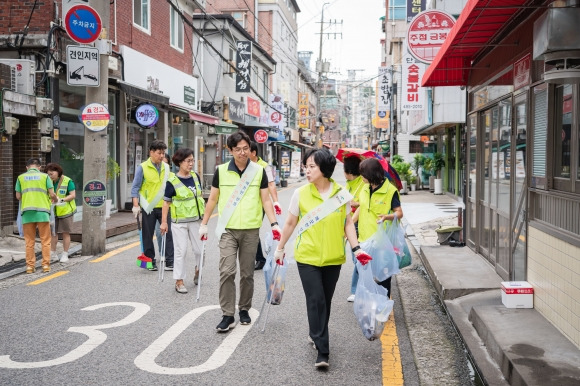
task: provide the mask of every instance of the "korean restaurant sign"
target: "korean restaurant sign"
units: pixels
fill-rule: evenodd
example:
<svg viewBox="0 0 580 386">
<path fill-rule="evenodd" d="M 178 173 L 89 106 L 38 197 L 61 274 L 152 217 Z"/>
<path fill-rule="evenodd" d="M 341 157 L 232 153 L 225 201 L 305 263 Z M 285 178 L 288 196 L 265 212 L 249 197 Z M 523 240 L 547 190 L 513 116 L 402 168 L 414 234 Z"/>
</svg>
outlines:
<svg viewBox="0 0 580 386">
<path fill-rule="evenodd" d="M 284 103 L 283 96 L 279 94 L 270 94 L 269 103 L 270 107 L 269 114 L 269 123 L 268 121 L 269 126 L 282 130 L 284 127 L 284 119 L 283 119 L 285 111 L 284 108 Z"/>
<path fill-rule="evenodd" d="M 522 58 L 514 63 L 513 71 L 513 75 L 514 91 L 519 89 L 530 84 L 531 80 L 531 71 L 530 73 L 531 65 L 531 56 L 532 55 L 528 54 Z"/>
<path fill-rule="evenodd" d="M 425 102 L 424 89 L 421 85 L 421 81 L 425 70 L 425 64 L 416 61 L 413 57 L 408 56 L 403 60 L 402 67 L 402 89 L 403 97 L 401 103 L 401 110 L 404 111 L 423 110 L 425 106 Z"/>
<path fill-rule="evenodd" d="M 414 17 L 421 12 L 425 10 L 426 4 L 426 0 L 407 0 L 407 23 L 411 22 Z"/>
<path fill-rule="evenodd" d="M 455 19 L 448 13 L 437 10 L 427 10 L 416 15 L 409 25 L 407 32 L 408 51 L 418 60 L 425 63 L 431 63 L 439 51 L 452 27 L 455 23 Z"/>
<path fill-rule="evenodd" d="M 249 96 L 246 98 L 247 114 L 254 117 L 260 118 L 261 114 L 260 107 L 260 101 Z"/>
<path fill-rule="evenodd" d="M 390 110 L 391 93 L 392 75 L 387 67 L 383 66 L 378 69 L 379 73 L 378 82 L 378 90 L 377 94 L 378 98 L 377 110 L 380 112 L 385 113 Z"/>
<path fill-rule="evenodd" d="M 236 92 L 251 92 L 250 84 L 252 49 L 252 41 L 238 41 L 236 44 Z"/>
</svg>

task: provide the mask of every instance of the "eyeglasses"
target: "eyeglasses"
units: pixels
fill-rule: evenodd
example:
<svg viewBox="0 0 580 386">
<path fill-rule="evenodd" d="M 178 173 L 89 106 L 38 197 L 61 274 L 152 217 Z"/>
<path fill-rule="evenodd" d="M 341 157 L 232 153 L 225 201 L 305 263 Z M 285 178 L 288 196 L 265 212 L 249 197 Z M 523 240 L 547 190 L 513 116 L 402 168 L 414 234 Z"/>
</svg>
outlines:
<svg viewBox="0 0 580 386">
<path fill-rule="evenodd" d="M 232 151 L 236 153 L 240 153 L 244 152 L 245 153 L 249 151 L 251 149 L 247 146 L 242 148 L 238 147 L 233 148 Z"/>
<path fill-rule="evenodd" d="M 186 159 L 182 162 L 190 163 L 193 163 L 194 161 L 194 159 L 192 158 L 190 159 Z"/>
</svg>

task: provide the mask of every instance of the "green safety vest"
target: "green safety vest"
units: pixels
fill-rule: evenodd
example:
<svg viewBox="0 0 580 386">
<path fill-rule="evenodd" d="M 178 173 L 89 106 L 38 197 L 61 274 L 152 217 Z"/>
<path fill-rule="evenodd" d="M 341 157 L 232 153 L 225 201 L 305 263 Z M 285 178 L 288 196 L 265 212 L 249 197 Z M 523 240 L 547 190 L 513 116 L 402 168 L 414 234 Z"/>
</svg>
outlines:
<svg viewBox="0 0 580 386">
<path fill-rule="evenodd" d="M 139 193 L 143 195 L 148 202 L 154 199 L 158 193 L 160 189 L 164 189 L 165 187 L 163 183 L 165 174 L 165 168 L 162 162 L 161 167 L 161 171 L 159 172 L 149 157 L 145 162 L 141 163 L 143 171 L 143 182 L 139 191 Z M 161 199 L 156 203 L 155 208 L 161 208 L 163 204 L 163 200 Z"/>
<path fill-rule="evenodd" d="M 354 179 L 350 181 L 346 181 L 346 185 L 349 193 L 350 193 L 354 196 L 353 201 L 359 202 L 359 197 L 362 190 L 362 188 L 365 184 L 365 182 L 363 181 L 361 176 L 359 176 Z"/>
<path fill-rule="evenodd" d="M 176 223 L 183 222 L 190 222 L 199 220 L 203 216 L 205 209 L 205 202 L 202 196 L 202 189 L 197 175 L 193 172 L 191 172 L 194 182 L 196 193 L 195 193 L 180 180 L 177 175 L 173 174 L 168 181 L 174 186 L 176 194 L 172 199 L 171 206 L 171 220 Z"/>
<path fill-rule="evenodd" d="M 370 184 L 367 184 L 363 187 L 359 197 L 360 201 L 358 223 L 359 241 L 362 242 L 368 239 L 375 233 L 378 228 L 377 220 L 379 214 L 388 214 L 392 213 L 391 206 L 392 200 L 395 194 L 399 194 L 397 188 L 386 179 L 382 186 L 370 196 Z"/>
<path fill-rule="evenodd" d="M 21 212 L 29 211 L 33 211 L 50 213 L 51 202 L 48 194 L 47 183 L 48 175 L 39 171 L 36 169 L 30 169 L 25 173 L 18 176 L 22 196 L 21 201 Z"/>
<path fill-rule="evenodd" d="M 260 193 L 260 189 L 263 173 L 261 168 L 256 174 L 247 190 L 231 216 L 225 228 L 230 229 L 256 229 L 261 227 L 263 215 L 262 210 L 262 203 Z M 228 200 L 233 193 L 240 179 L 240 175 L 235 171 L 228 170 L 229 162 L 219 166 L 219 188 L 218 211 L 220 216 Z"/>
<path fill-rule="evenodd" d="M 265 169 L 267 166 L 268 168 L 268 163 L 264 161 L 264 160 L 259 157 L 258 158 L 258 159 L 256 163 L 257 163 L 262 167 Z"/>
<path fill-rule="evenodd" d="M 346 258 L 344 245 L 346 214 L 346 205 L 342 205 L 341 207 L 318 222 L 310 228 L 303 232 L 296 238 L 295 247 L 295 261 L 302 263 L 317 266 L 321 266 L 340 265 L 346 263 Z M 310 211 L 322 204 L 323 200 L 315 186 L 311 183 L 299 188 L 299 220 Z M 332 189 L 331 197 L 338 193 L 342 187 L 331 179 Z"/>
<path fill-rule="evenodd" d="M 62 206 L 55 205 L 55 216 L 59 218 L 65 218 L 75 214 L 76 212 L 76 205 L 75 200 L 71 200 L 73 201 L 67 202 Z M 66 197 L 69 183 L 71 180 L 69 177 L 62 175 L 61 180 L 55 192 L 58 198 L 62 198 Z"/>
</svg>

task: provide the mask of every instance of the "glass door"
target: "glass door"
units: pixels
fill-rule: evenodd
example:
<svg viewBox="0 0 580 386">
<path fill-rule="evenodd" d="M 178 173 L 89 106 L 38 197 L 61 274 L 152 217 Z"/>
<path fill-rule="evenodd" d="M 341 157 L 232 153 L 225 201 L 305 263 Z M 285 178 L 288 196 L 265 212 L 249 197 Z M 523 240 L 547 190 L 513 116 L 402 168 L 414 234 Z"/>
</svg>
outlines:
<svg viewBox="0 0 580 386">
<path fill-rule="evenodd" d="M 492 195 L 491 194 L 492 158 L 492 131 L 493 127 L 492 122 L 497 112 L 497 108 L 485 110 L 481 116 L 480 147 L 483 150 L 480 155 L 482 166 L 479 171 L 481 175 L 481 193 L 478 197 L 478 217 L 480 220 L 478 225 L 479 239 L 479 252 L 494 264 L 496 262 L 490 260 L 490 249 L 491 227 L 492 220 L 491 216 L 490 207 Z"/>
<path fill-rule="evenodd" d="M 467 224 L 466 229 L 467 233 L 466 237 L 467 243 L 471 248 L 475 249 L 478 239 L 477 228 L 478 230 L 477 221 L 478 219 L 476 213 L 477 207 L 476 194 L 478 189 L 477 188 L 477 133 L 478 129 L 477 120 L 477 112 L 468 117 L 468 127 L 465 135 L 467 136 L 466 141 L 468 145 L 466 152 L 466 159 L 468 170 L 468 177 L 466 189 L 467 191 L 466 210 Z"/>
<path fill-rule="evenodd" d="M 496 232 L 497 236 L 493 247 L 497 251 L 495 268 L 497 273 L 505 280 L 509 280 L 510 264 L 510 220 L 511 184 L 512 156 L 513 152 L 511 148 L 512 142 L 512 106 L 511 99 L 507 99 L 500 102 L 498 106 L 499 119 L 498 122 L 497 137 L 494 141 L 495 154 L 495 161 L 497 165 L 494 170 L 493 180 L 496 187 L 497 203 L 493 211 L 493 216 L 497 222 Z"/>
</svg>

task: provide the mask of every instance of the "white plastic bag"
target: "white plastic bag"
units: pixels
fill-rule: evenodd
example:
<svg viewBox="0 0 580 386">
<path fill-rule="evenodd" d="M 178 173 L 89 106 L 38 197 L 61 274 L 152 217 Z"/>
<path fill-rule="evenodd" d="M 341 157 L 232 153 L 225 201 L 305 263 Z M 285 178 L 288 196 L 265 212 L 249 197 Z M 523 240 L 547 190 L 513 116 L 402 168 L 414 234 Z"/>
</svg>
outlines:
<svg viewBox="0 0 580 386">
<path fill-rule="evenodd" d="M 353 307 L 355 315 L 365 338 L 371 341 L 380 337 L 384 329 L 384 326 L 389 316 L 392 311 L 394 302 L 388 298 L 388 293 L 387 289 L 377 284 L 374 280 L 371 268 L 368 264 L 364 266 L 357 262 L 357 269 L 359 273 L 359 279 L 357 285 Z"/>
<path fill-rule="evenodd" d="M 378 226 L 376 233 L 368 239 L 361 243 L 361 248 L 372 257 L 370 264 L 376 282 L 381 282 L 400 272 L 398 259 L 393 246 L 386 231 L 384 222 Z"/>
<path fill-rule="evenodd" d="M 277 263 L 275 262 L 274 257 L 275 247 L 273 241 L 272 234 L 268 233 L 265 240 L 266 248 L 264 249 L 266 256 L 266 262 L 263 268 L 265 280 L 268 302 L 274 305 L 279 305 L 281 302 L 285 288 L 285 281 L 288 264 L 288 260 L 284 257 L 283 264 L 278 267 L 275 277 L 273 277 L 274 269 Z"/>
<path fill-rule="evenodd" d="M 21 202 L 19 202 L 17 218 L 17 225 L 20 238 L 24 236 L 23 231 L 22 217 L 21 208 Z"/>
</svg>

